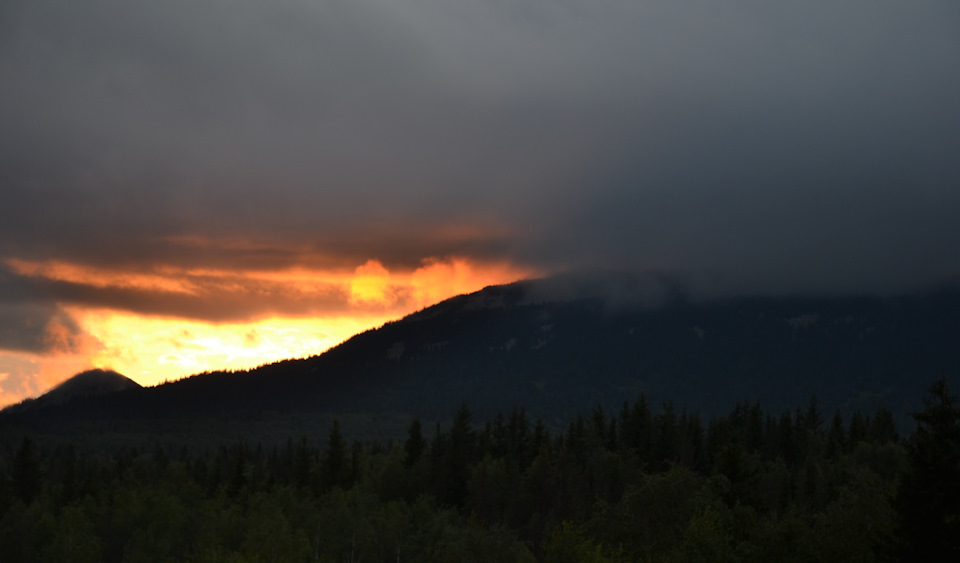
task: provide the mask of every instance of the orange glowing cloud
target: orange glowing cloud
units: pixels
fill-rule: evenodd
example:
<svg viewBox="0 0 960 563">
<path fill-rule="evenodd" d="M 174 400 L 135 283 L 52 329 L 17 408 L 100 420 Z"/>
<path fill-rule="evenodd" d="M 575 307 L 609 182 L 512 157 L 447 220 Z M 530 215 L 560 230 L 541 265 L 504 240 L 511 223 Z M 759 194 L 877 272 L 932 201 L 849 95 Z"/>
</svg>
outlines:
<svg viewBox="0 0 960 563">
<path fill-rule="evenodd" d="M 350 282 L 350 303 L 354 305 L 371 304 L 386 306 L 393 305 L 397 300 L 397 296 L 391 292 L 389 271 L 379 262 L 371 259 L 361 266 L 357 267 L 353 278 Z"/>
<path fill-rule="evenodd" d="M 422 308 L 453 296 L 472 292 L 487 286 L 506 283 L 532 275 L 531 271 L 523 271 L 522 276 L 515 266 L 504 263 L 490 263 L 480 264 L 464 258 L 455 258 L 447 260 L 431 259 L 411 274 L 409 284 L 412 292 L 414 308 Z"/>
<path fill-rule="evenodd" d="M 85 292 L 68 292 L 58 306 L 75 326 L 51 319 L 45 333 L 47 349 L 34 355 L 0 351 L 0 401 L 7 403 L 49 387 L 78 372 L 93 367 L 113 369 L 147 386 L 205 371 L 225 369 L 245 369 L 280 360 L 316 355 L 360 332 L 373 328 L 452 296 L 527 277 L 537 273 L 508 263 L 482 262 L 463 257 L 431 258 L 411 268 L 394 267 L 391 271 L 374 257 L 350 269 L 315 269 L 299 266 L 282 269 L 241 271 L 222 268 L 181 268 L 167 263 L 132 273 L 58 261 L 38 262 L 7 260 L 6 265 L 19 275 L 97 289 L 101 295 L 118 289 L 134 296 L 114 307 L 110 302 L 87 302 L 72 297 Z M 163 309 L 163 296 L 172 296 L 178 309 Z M 221 312 L 235 307 L 245 310 L 230 317 Z M 30 373 L 30 382 L 18 381 Z"/>
<path fill-rule="evenodd" d="M 16 273 L 24 276 L 44 278 L 49 280 L 80 284 L 100 288 L 122 288 L 194 294 L 197 290 L 186 280 L 167 275 L 113 270 L 53 260 L 44 262 L 30 261 L 13 258 L 6 260 L 6 264 Z"/>
</svg>

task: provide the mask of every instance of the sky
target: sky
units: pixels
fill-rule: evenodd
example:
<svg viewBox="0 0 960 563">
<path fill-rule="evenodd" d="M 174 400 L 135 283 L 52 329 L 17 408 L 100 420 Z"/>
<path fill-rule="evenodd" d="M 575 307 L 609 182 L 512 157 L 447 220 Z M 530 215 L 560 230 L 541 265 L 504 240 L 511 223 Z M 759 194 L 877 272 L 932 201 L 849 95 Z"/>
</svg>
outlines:
<svg viewBox="0 0 960 563">
<path fill-rule="evenodd" d="M 0 4 L 0 406 L 34 395 L 87 367 L 113 368 L 145 385 L 208 370 L 241 368 L 318 353 L 358 332 L 457 294 L 527 277 L 574 270 L 612 270 L 677 276 L 706 293 L 899 293 L 960 278 L 960 4 L 952 1 L 570 0 L 86 0 L 6 0 Z"/>
</svg>

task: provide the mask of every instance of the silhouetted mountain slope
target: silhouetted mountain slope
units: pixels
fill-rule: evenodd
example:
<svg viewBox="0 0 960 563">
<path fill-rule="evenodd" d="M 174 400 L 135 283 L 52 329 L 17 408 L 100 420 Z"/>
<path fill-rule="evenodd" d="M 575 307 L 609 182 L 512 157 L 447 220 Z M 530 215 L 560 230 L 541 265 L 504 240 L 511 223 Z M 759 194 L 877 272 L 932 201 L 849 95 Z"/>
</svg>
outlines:
<svg viewBox="0 0 960 563">
<path fill-rule="evenodd" d="M 739 400 L 760 400 L 771 408 L 789 408 L 817 393 L 823 405 L 873 409 L 878 401 L 903 412 L 912 407 L 933 379 L 960 374 L 960 299 L 953 293 L 896 298 L 738 299 L 698 304 L 675 302 L 650 307 L 634 304 L 615 306 L 598 297 L 564 301 L 537 301 L 530 298 L 537 285 L 520 283 L 454 299 L 371 333 L 359 336 L 333 352 L 341 369 L 352 370 L 368 383 L 366 401 L 379 392 L 386 407 L 391 397 L 406 388 L 411 403 L 448 409 L 451 402 L 466 400 L 480 408 L 521 403 L 544 416 L 590 408 L 599 402 L 613 406 L 643 391 L 656 400 L 669 400 L 707 411 L 725 410 Z"/>
<path fill-rule="evenodd" d="M 644 392 L 653 402 L 667 401 L 709 414 L 726 412 L 738 401 L 759 401 L 770 410 L 794 408 L 816 394 L 825 412 L 875 409 L 881 402 L 901 417 L 916 408 L 931 381 L 945 376 L 955 381 L 960 369 L 960 291 L 943 291 L 901 297 L 743 298 L 698 302 L 686 300 L 668 285 L 627 278 L 609 278 L 601 285 L 554 279 L 520 282 L 450 299 L 400 320 L 358 335 L 320 356 L 271 364 L 248 372 L 202 374 L 152 388 L 91 398 L 32 413 L 5 413 L 19 424 L 51 424 L 69 420 L 132 421 L 146 425 L 180 421 L 189 429 L 192 420 L 241 421 L 247 428 L 282 419 L 286 429 L 310 428 L 318 418 L 336 416 L 446 418 L 464 400 L 481 418 L 520 403 L 549 422 L 601 404 L 612 409 Z"/>
<path fill-rule="evenodd" d="M 93 369 L 78 374 L 59 384 L 39 398 L 53 404 L 65 402 L 77 397 L 85 397 L 103 395 L 116 392 L 142 388 L 140 384 L 112 370 Z"/>
<path fill-rule="evenodd" d="M 130 379 L 112 370 L 92 369 L 80 373 L 62 382 L 35 399 L 29 399 L 4 410 L 9 413 L 19 413 L 60 406 L 75 400 L 81 401 L 87 399 L 122 392 L 142 389 L 141 385 Z"/>
</svg>

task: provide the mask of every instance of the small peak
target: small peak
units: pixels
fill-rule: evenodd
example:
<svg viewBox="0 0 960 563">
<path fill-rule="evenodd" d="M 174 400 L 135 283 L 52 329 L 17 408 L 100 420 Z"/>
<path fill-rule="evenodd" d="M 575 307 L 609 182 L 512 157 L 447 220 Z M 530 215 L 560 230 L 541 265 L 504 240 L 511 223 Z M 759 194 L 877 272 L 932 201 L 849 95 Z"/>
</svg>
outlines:
<svg viewBox="0 0 960 563">
<path fill-rule="evenodd" d="M 95 396 L 133 389 L 142 388 L 139 384 L 123 375 L 112 370 L 92 369 L 80 373 L 64 381 L 43 394 L 39 399 L 49 404 L 55 404 L 62 403 L 77 397 L 84 397 Z"/>
</svg>

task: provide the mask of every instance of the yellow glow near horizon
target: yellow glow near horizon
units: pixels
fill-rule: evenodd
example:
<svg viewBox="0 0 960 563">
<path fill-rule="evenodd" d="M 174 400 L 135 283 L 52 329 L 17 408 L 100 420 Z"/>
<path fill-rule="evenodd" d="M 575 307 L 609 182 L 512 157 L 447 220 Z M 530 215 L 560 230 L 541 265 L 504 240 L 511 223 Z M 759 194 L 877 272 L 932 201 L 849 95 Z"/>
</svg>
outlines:
<svg viewBox="0 0 960 563">
<path fill-rule="evenodd" d="M 36 262 L 8 259 L 5 263 L 20 275 L 61 281 L 105 290 L 136 290 L 147 302 L 157 295 L 183 294 L 203 305 L 219 300 L 236 305 L 254 303 L 250 311 L 289 311 L 246 318 L 241 311 L 233 322 L 150 315 L 83 304 L 60 304 L 60 308 L 77 326 L 70 327 L 54 317 L 46 328 L 47 353 L 33 354 L 0 350 L 0 406 L 38 393 L 83 370 L 93 368 L 112 369 L 146 386 L 206 371 L 246 369 L 281 360 L 317 355 L 355 335 L 456 295 L 534 275 L 532 271 L 507 263 L 490 263 L 455 257 L 424 260 L 417 268 L 389 270 L 375 258 L 351 269 L 317 270 L 300 266 L 274 271 L 234 271 L 223 269 L 189 269 L 161 263 L 147 271 L 126 272 L 57 261 Z M 296 314 L 289 313 L 291 303 L 295 303 Z"/>
<path fill-rule="evenodd" d="M 215 324 L 189 320 L 143 317 L 134 314 L 102 311 L 72 311 L 81 325 L 101 345 L 90 356 L 91 366 L 112 369 L 127 376 L 143 385 L 152 385 L 206 371 L 244 369 L 280 360 L 316 355 L 373 326 L 379 326 L 391 319 L 392 315 L 377 317 L 342 317 L 315 319 L 268 318 L 251 322 Z"/>
</svg>

